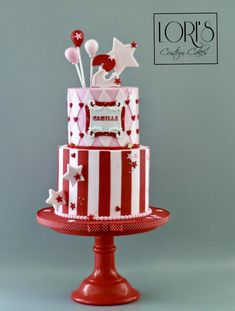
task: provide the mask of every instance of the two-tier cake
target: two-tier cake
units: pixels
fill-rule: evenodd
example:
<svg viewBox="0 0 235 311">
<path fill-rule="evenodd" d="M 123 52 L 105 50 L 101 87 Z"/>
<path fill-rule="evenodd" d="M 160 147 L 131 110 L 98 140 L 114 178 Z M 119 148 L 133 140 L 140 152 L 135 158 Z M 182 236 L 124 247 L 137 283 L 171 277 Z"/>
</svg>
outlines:
<svg viewBox="0 0 235 311">
<path fill-rule="evenodd" d="M 68 48 L 65 52 L 65 56 L 75 66 L 82 88 L 68 88 L 67 100 L 68 144 L 58 147 L 58 187 L 56 191 L 50 189 L 47 203 L 53 205 L 55 214 L 64 217 L 83 220 L 109 220 L 128 219 L 145 216 L 151 213 L 149 206 L 149 148 L 139 145 L 139 109 L 140 101 L 137 87 L 121 87 L 120 73 L 127 67 L 139 67 L 133 55 L 138 43 L 134 41 L 129 44 L 124 44 L 114 37 L 112 50 L 108 53 L 96 55 L 98 48 L 98 43 L 94 40 L 88 40 L 85 44 L 85 49 L 90 59 L 90 86 L 86 87 L 85 79 L 80 49 L 84 39 L 83 31 L 76 30 L 70 35 L 75 47 Z"/>
</svg>

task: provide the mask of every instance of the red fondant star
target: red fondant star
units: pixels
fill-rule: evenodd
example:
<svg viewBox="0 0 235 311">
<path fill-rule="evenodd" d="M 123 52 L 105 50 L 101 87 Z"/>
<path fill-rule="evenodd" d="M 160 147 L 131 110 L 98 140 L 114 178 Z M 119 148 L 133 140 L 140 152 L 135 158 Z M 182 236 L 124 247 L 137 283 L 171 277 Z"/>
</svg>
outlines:
<svg viewBox="0 0 235 311">
<path fill-rule="evenodd" d="M 72 210 L 76 208 L 76 207 L 75 203 L 71 203 L 70 206 L 70 207 Z"/>
<path fill-rule="evenodd" d="M 135 161 L 131 163 L 131 167 L 136 168 L 137 166 L 137 162 Z"/>
<path fill-rule="evenodd" d="M 56 197 L 56 200 L 58 203 L 63 202 L 63 199 L 60 195 Z"/>
<path fill-rule="evenodd" d="M 121 83 L 121 79 L 119 78 L 115 78 L 115 79 L 114 83 L 118 85 L 122 84 Z"/>
<path fill-rule="evenodd" d="M 131 41 L 131 46 L 132 48 L 136 48 L 138 45 L 139 44 L 135 41 L 133 41 L 132 43 Z"/>
<path fill-rule="evenodd" d="M 94 220 L 94 215 L 90 214 L 88 217 L 88 220 Z"/>
<path fill-rule="evenodd" d="M 120 211 L 122 209 L 118 206 L 116 206 L 116 211 Z"/>
<path fill-rule="evenodd" d="M 76 173 L 76 175 L 74 175 L 75 180 L 77 181 L 81 179 L 81 174 Z"/>
</svg>

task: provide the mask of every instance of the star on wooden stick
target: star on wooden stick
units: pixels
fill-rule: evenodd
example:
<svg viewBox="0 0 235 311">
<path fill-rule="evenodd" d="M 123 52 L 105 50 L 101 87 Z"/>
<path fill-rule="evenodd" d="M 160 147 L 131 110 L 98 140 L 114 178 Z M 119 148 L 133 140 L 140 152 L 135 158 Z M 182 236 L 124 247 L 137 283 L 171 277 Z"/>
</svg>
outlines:
<svg viewBox="0 0 235 311">
<path fill-rule="evenodd" d="M 136 49 L 137 44 L 133 46 L 133 42 L 130 44 L 124 44 L 117 39 L 118 38 L 113 38 L 113 45 L 112 49 L 109 53 L 109 55 L 113 56 L 116 62 L 114 69 L 118 74 L 119 75 L 121 74 L 123 70 L 127 67 L 139 67 L 139 65 L 134 57 L 135 47 Z"/>
<path fill-rule="evenodd" d="M 82 174 L 82 170 L 83 166 L 82 165 L 76 166 L 70 165 L 72 164 L 67 164 L 67 171 L 63 176 L 63 178 L 71 182 L 72 186 L 73 186 L 78 182 L 83 181 L 85 180 Z"/>
<path fill-rule="evenodd" d="M 53 206 L 57 211 L 59 207 L 59 206 L 63 204 L 65 204 L 65 200 L 64 198 L 63 191 L 54 191 L 53 189 L 49 189 L 49 196 L 46 201 L 47 205 L 48 204 L 54 205 Z"/>
</svg>

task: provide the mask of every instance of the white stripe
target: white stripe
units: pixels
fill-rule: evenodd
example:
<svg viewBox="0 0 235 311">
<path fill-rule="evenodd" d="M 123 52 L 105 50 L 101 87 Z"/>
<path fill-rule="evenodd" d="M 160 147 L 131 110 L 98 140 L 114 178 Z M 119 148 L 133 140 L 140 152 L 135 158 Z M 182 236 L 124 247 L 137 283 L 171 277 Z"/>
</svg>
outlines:
<svg viewBox="0 0 235 311">
<path fill-rule="evenodd" d="M 140 149 L 135 150 L 133 149 L 131 153 L 132 155 L 132 161 L 137 163 L 137 166 L 134 168 L 132 168 L 132 180 L 131 199 L 131 214 L 139 214 L 139 201 L 140 183 Z"/>
<path fill-rule="evenodd" d="M 145 211 L 147 211 L 149 207 L 149 180 L 150 164 L 150 152 L 149 148 L 146 148 L 146 154 L 145 152 L 146 156 L 145 158 L 146 164 L 146 185 L 145 202 Z"/>
<path fill-rule="evenodd" d="M 77 183 L 74 184 L 74 187 L 70 181 L 69 183 L 69 200 L 68 204 L 69 208 L 69 214 L 72 215 L 78 215 L 77 210 Z M 69 149 L 69 164 L 76 166 L 78 166 L 78 150 L 74 149 Z M 75 209 L 72 209 L 70 206 L 71 203 L 75 203 L 76 207 Z M 74 157 L 70 156 L 74 153 L 76 154 L 76 157 Z"/>
<path fill-rule="evenodd" d="M 59 164 L 58 162 L 58 191 L 62 191 L 63 189 L 63 164 L 64 156 L 63 158 L 64 149 L 63 147 L 59 147 L 58 154 L 59 159 L 58 160 Z M 58 210 L 57 212 L 59 213 L 63 213 L 63 207 L 64 206 L 60 205 Z"/>
<path fill-rule="evenodd" d="M 122 152 L 118 151 L 112 151 L 111 154 L 111 171 L 110 169 L 111 178 L 110 183 L 111 181 L 110 189 L 111 193 L 110 194 L 110 216 L 117 216 L 121 215 L 121 211 L 116 211 L 116 206 L 121 207 L 121 177 L 122 169 L 121 156 Z"/>
<path fill-rule="evenodd" d="M 58 153 L 59 159 L 58 158 L 59 164 L 58 162 L 59 167 L 58 172 L 58 190 L 61 191 L 63 190 L 63 149 L 64 151 L 63 147 L 59 147 Z"/>
<path fill-rule="evenodd" d="M 93 215 L 98 216 L 99 196 L 99 158 L 100 152 L 98 151 L 90 150 L 92 151 L 88 151 L 88 200 L 88 215 Z"/>
</svg>

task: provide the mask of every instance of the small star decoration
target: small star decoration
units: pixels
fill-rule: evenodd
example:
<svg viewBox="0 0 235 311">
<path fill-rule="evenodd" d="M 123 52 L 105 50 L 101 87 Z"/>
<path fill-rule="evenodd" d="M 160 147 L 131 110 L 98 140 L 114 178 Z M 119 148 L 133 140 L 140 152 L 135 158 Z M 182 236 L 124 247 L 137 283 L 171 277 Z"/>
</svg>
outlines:
<svg viewBox="0 0 235 311">
<path fill-rule="evenodd" d="M 137 162 L 135 161 L 131 163 L 131 167 L 135 169 L 137 166 Z"/>
<path fill-rule="evenodd" d="M 47 200 L 46 201 L 47 204 L 52 204 L 53 206 L 56 210 L 58 209 L 60 205 L 65 204 L 64 195 L 63 197 L 63 192 L 61 191 L 54 191 L 53 189 L 49 189 L 49 196 Z"/>
<path fill-rule="evenodd" d="M 88 217 L 88 219 L 89 221 L 94 220 L 94 215 L 90 214 Z"/>
<path fill-rule="evenodd" d="M 63 178 L 71 182 L 72 186 L 74 186 L 77 182 L 85 180 L 82 174 L 82 165 L 76 166 L 70 165 L 72 164 L 67 164 L 67 171 L 63 176 Z"/>
<path fill-rule="evenodd" d="M 76 204 L 74 203 L 70 203 L 70 207 L 73 211 L 76 207 Z"/>
<path fill-rule="evenodd" d="M 120 206 L 116 206 L 115 209 L 116 211 L 120 211 L 121 209 L 121 207 Z"/>
<path fill-rule="evenodd" d="M 132 43 L 131 41 L 131 46 L 132 48 L 136 48 L 138 45 L 139 44 L 135 41 L 133 41 Z"/>
<path fill-rule="evenodd" d="M 118 85 L 122 84 L 121 83 L 121 79 L 119 78 L 115 78 L 114 83 Z"/>
<path fill-rule="evenodd" d="M 131 161 L 129 162 L 131 169 L 132 167 L 132 171 L 134 171 L 134 170 L 138 165 L 136 159 L 137 161 L 138 155 L 136 153 L 132 152 L 130 152 L 129 154 L 128 152 L 127 158 Z"/>
<path fill-rule="evenodd" d="M 127 156 L 127 158 L 131 160 L 131 161 L 135 161 L 137 158 L 138 157 L 136 153 L 132 152 L 130 152 Z"/>
<path fill-rule="evenodd" d="M 80 33 L 76 33 L 75 36 L 76 39 L 78 40 L 82 38 L 82 34 Z"/>
</svg>

